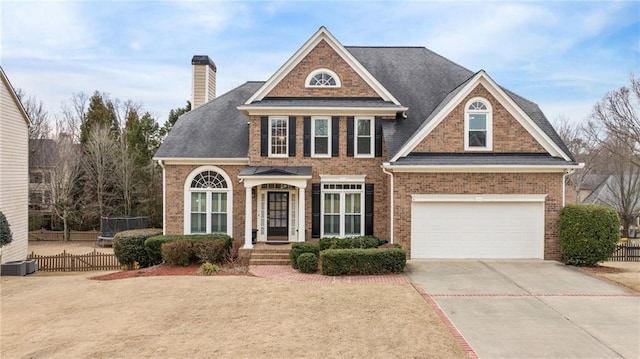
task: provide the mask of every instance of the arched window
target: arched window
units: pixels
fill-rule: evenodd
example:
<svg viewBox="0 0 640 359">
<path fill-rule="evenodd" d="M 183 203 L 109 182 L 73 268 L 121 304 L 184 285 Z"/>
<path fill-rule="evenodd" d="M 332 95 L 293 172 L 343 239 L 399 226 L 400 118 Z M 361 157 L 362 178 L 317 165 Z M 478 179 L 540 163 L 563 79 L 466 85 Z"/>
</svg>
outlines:
<svg viewBox="0 0 640 359">
<path fill-rule="evenodd" d="M 468 101 L 465 107 L 465 150 L 492 150 L 492 109 L 490 104 L 486 99 L 478 97 Z"/>
<path fill-rule="evenodd" d="M 307 77 L 305 81 L 305 87 L 340 87 L 341 83 L 339 78 L 336 73 L 328 69 L 323 68 L 321 69 L 317 69 L 311 72 Z"/>
<path fill-rule="evenodd" d="M 190 234 L 221 233 L 225 233 L 231 235 L 232 229 L 232 196 L 231 181 L 224 171 L 216 167 L 210 166 L 211 167 L 200 168 L 194 171 L 189 175 L 185 184 L 185 233 Z"/>
</svg>

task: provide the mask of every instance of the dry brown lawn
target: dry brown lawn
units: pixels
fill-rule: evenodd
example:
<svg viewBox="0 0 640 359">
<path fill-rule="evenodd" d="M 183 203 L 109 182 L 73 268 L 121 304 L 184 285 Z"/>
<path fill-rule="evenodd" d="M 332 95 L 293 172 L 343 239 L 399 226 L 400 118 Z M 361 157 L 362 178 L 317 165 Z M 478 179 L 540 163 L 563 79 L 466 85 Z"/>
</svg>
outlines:
<svg viewBox="0 0 640 359">
<path fill-rule="evenodd" d="M 464 358 L 465 354 L 433 310 L 409 284 L 353 284 L 343 283 L 325 284 L 294 282 L 245 276 L 221 276 L 145 277 L 108 281 L 88 280 L 94 273 L 57 276 L 37 274 L 25 277 L 0 277 L 1 295 L 0 358 L 126 358 L 130 357 L 187 358 Z"/>
<path fill-rule="evenodd" d="M 66 242 L 58 241 L 29 241 L 28 246 L 28 253 L 30 254 L 33 252 L 39 255 L 56 255 L 61 253 L 64 251 L 71 254 L 83 254 L 90 253 L 94 250 L 104 253 L 113 253 L 112 247 L 97 247 L 95 241 L 70 241 Z"/>
<path fill-rule="evenodd" d="M 600 266 L 606 267 L 620 269 L 620 272 L 606 273 L 608 272 L 597 273 L 597 274 L 610 280 L 614 281 L 634 290 L 640 293 L 640 262 L 603 262 Z"/>
</svg>

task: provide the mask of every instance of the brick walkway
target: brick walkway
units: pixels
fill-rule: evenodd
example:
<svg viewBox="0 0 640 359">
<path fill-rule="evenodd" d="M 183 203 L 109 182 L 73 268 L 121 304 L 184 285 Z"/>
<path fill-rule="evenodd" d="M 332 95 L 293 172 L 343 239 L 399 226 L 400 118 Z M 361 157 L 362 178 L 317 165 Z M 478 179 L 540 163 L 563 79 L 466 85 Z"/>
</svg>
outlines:
<svg viewBox="0 0 640 359">
<path fill-rule="evenodd" d="M 392 283 L 409 284 L 408 277 L 404 274 L 372 275 L 336 276 L 326 276 L 319 273 L 309 274 L 302 273 L 294 269 L 290 266 L 274 265 L 249 266 L 249 272 L 257 277 L 272 278 L 292 281 L 320 283 Z"/>
</svg>

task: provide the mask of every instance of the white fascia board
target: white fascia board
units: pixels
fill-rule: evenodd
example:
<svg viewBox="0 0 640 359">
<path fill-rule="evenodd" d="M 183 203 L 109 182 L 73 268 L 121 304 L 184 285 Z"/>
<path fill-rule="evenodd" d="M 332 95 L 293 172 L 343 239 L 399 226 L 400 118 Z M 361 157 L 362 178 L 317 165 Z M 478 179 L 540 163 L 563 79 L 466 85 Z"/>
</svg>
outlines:
<svg viewBox="0 0 640 359">
<path fill-rule="evenodd" d="M 547 195 L 545 194 L 467 194 L 411 194 L 412 202 L 444 202 L 448 203 L 453 202 L 482 202 L 486 203 L 505 202 L 545 202 Z"/>
<path fill-rule="evenodd" d="M 479 77 L 479 81 L 507 110 L 534 138 L 545 150 L 553 156 L 559 156 L 568 161 L 571 161 L 570 156 L 562 151 L 549 137 L 515 102 L 494 80 L 483 71 L 481 71 L 481 76 Z"/>
<path fill-rule="evenodd" d="M 166 165 L 249 165 L 249 158 L 173 158 L 153 157 L 153 160 L 158 161 L 162 161 Z"/>
<path fill-rule="evenodd" d="M 305 42 L 301 48 L 262 85 L 245 103 L 247 105 L 261 100 L 303 59 L 313 50 L 318 43 L 325 40 L 329 46 L 341 56 L 353 70 L 360 75 L 369 86 L 385 100 L 400 105 L 400 102 L 369 73 L 334 36 L 333 37 L 323 25 L 310 39 Z"/>
<path fill-rule="evenodd" d="M 583 168 L 579 165 L 536 166 L 530 165 L 486 165 L 482 166 L 474 165 L 435 165 L 431 166 L 423 165 L 391 165 L 387 163 L 382 167 L 395 173 L 483 173 L 550 173 L 557 172 L 562 173 L 567 170 Z"/>
<path fill-rule="evenodd" d="M 481 70 L 443 107 L 425 127 L 411 137 L 391 160 L 391 162 L 395 161 L 407 155 L 433 131 L 448 115 L 465 98 L 481 83 L 499 103 L 503 105 L 507 110 L 534 138 L 547 152 L 554 156 L 559 156 L 568 161 L 572 159 L 558 147 L 535 123 L 486 73 L 484 70 Z"/>
<path fill-rule="evenodd" d="M 18 97 L 14 87 L 11 83 L 3 68 L 0 66 L 0 76 L 2 79 L 15 104 L 29 128 L 33 125 L 22 103 Z"/>
<path fill-rule="evenodd" d="M 251 106 L 238 106 L 237 109 L 243 112 L 247 115 L 298 115 L 302 113 L 310 115 L 366 115 L 395 116 L 397 112 L 403 112 L 409 109 L 406 107 L 383 108 L 369 107 L 313 107 L 295 106 L 279 107 L 267 106 L 263 107 Z"/>
</svg>

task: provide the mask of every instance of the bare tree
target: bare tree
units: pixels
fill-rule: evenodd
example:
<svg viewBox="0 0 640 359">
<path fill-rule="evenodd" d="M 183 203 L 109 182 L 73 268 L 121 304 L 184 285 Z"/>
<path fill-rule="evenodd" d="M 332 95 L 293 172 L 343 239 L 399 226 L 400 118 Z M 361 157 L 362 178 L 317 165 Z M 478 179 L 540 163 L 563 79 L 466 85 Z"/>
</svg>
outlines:
<svg viewBox="0 0 640 359">
<path fill-rule="evenodd" d="M 31 126 L 29 129 L 29 139 L 39 139 L 50 138 L 51 127 L 49 121 L 49 115 L 47 110 L 46 110 L 42 101 L 33 96 L 27 96 L 24 90 L 18 88 L 15 91 L 18 98 L 21 102 L 31 122 Z"/>
<path fill-rule="evenodd" d="M 598 157 L 601 151 L 601 147 L 598 143 L 588 136 L 585 127 L 572 121 L 566 116 L 560 115 L 554 122 L 554 127 L 577 161 L 584 164 L 583 168 L 575 170 L 567 179 L 575 194 L 574 203 L 581 203 L 580 192 L 587 178 L 593 174 L 597 170 L 599 162 Z"/>
<path fill-rule="evenodd" d="M 51 198 L 54 211 L 57 217 L 61 219 L 63 223 L 64 240 L 66 241 L 70 239 L 69 221 L 74 214 L 77 205 L 76 182 L 80 172 L 81 158 L 81 150 L 79 144 L 74 143 L 73 137 L 64 130 L 62 123 L 58 123 L 57 127 L 59 131 L 57 138 L 57 142 L 54 166 L 51 172 Z"/>
<path fill-rule="evenodd" d="M 64 124 L 64 129 L 57 129 L 58 133 L 63 132 L 70 134 L 75 142 L 79 143 L 80 137 L 80 126 L 85 120 L 88 108 L 89 96 L 83 92 L 74 93 L 69 101 L 62 103 L 60 116 L 62 121 Z M 57 125 L 60 121 L 56 121 Z"/>
<path fill-rule="evenodd" d="M 115 167 L 116 173 L 113 174 L 115 182 L 119 190 L 118 193 L 121 197 L 122 201 L 121 207 L 123 211 L 123 216 L 131 216 L 134 205 L 134 199 L 136 192 L 136 178 L 135 174 L 136 170 L 134 156 L 130 150 L 124 134 L 121 135 L 116 155 L 119 157 Z"/>
<path fill-rule="evenodd" d="M 617 139 L 611 139 L 608 147 L 615 150 L 607 151 L 607 167 L 611 175 L 605 180 L 603 189 L 598 195 L 597 202 L 614 208 L 619 214 L 624 234 L 628 233 L 629 226 L 640 213 L 640 167 L 628 160 L 630 154 L 624 151 L 629 151 L 628 144 L 617 141 Z"/>
<path fill-rule="evenodd" d="M 114 187 L 113 178 L 116 160 L 115 155 L 116 151 L 116 145 L 111 136 L 111 129 L 104 126 L 94 126 L 90 133 L 84 148 L 82 169 L 85 182 L 85 190 L 86 198 L 88 198 L 85 209 L 97 209 L 97 213 L 100 219 L 110 213 L 110 201 Z"/>
<path fill-rule="evenodd" d="M 598 103 L 594 107 L 588 127 L 589 135 L 610 151 L 616 151 L 621 155 L 626 156 L 629 161 L 640 167 L 640 119 L 639 115 L 640 107 L 640 81 L 631 74 L 631 88 L 625 86 L 616 91 L 612 91 L 606 94 L 604 98 Z M 611 141 L 612 137 L 616 141 Z"/>
</svg>

